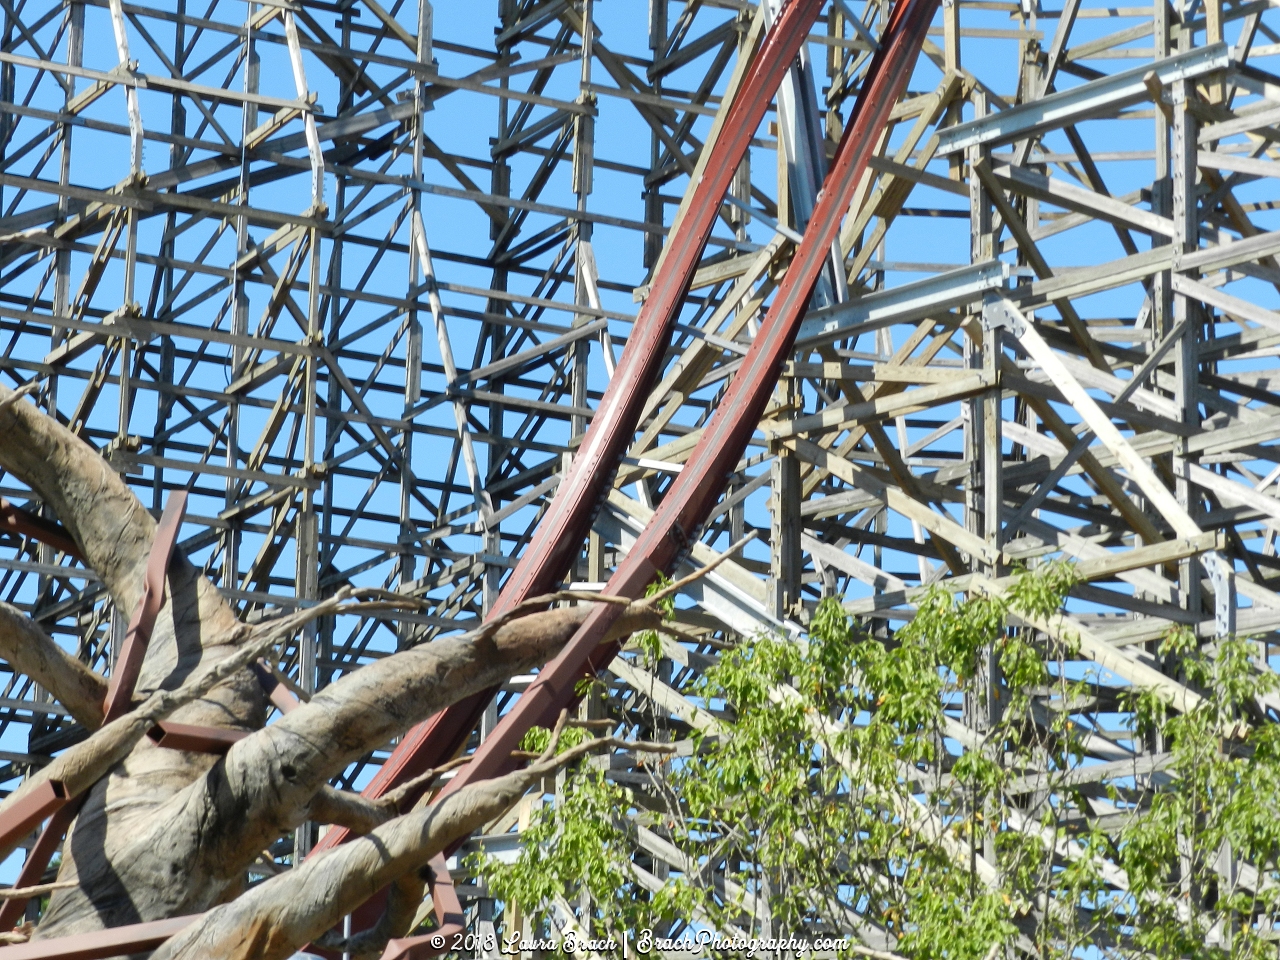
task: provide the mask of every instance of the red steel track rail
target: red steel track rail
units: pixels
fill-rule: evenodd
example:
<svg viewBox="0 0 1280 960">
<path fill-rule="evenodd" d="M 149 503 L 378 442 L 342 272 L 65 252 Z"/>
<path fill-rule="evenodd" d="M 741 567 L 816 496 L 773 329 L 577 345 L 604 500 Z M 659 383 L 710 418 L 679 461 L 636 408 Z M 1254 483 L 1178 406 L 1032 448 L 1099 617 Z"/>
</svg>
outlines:
<svg viewBox="0 0 1280 960">
<path fill-rule="evenodd" d="M 498 617 L 525 600 L 552 591 L 572 566 L 598 506 L 609 487 L 621 457 L 632 438 L 670 341 L 671 330 L 732 179 L 768 107 L 825 0 L 788 0 L 764 39 L 728 109 L 719 135 L 707 148 L 710 152 L 700 180 L 690 185 L 695 194 L 670 236 L 621 358 L 569 470 L 532 539 L 489 615 Z M 398 784 L 450 759 L 462 747 L 496 690 L 489 690 L 462 700 L 410 730 L 366 788 L 363 795 L 377 798 Z M 346 830 L 334 829 L 319 842 L 315 852 L 334 846 L 346 839 Z"/>
<path fill-rule="evenodd" d="M 904 89 L 939 0 L 905 0 L 894 9 L 812 213 L 809 225 L 756 337 L 699 442 L 645 528 L 608 583 L 606 593 L 638 598 L 657 574 L 673 567 L 713 508 L 742 455 L 771 396 L 781 368 L 792 351 L 804 311 L 831 250 L 842 218 L 892 109 Z M 530 726 L 552 724 L 560 710 L 575 701 L 577 681 L 606 667 L 616 654 L 620 644 L 599 642 L 623 609 L 615 604 L 597 604 L 561 654 L 545 667 L 471 759 L 441 791 L 447 794 L 472 782 L 500 775 L 515 766 L 509 756 Z"/>
</svg>

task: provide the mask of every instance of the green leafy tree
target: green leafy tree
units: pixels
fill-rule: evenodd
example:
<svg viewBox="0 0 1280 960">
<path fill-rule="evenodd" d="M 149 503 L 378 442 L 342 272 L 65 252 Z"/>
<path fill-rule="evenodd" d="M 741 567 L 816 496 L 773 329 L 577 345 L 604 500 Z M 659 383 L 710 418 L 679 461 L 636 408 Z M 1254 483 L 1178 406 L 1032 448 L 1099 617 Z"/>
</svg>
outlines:
<svg viewBox="0 0 1280 960">
<path fill-rule="evenodd" d="M 865 634 L 833 599 L 818 606 L 805 643 L 761 636 L 726 651 L 685 692 L 713 720 L 687 734 L 678 757 L 648 768 L 648 782 L 627 787 L 609 779 L 607 757 L 584 763 L 536 810 L 515 863 L 477 856 L 472 863 L 497 899 L 522 904 L 539 935 L 555 936 L 569 910 L 581 927 L 620 935 L 693 936 L 700 930 L 759 937 L 853 933 L 843 955 L 877 951 L 918 958 L 1075 957 L 1244 958 L 1277 956 L 1269 921 L 1279 907 L 1280 741 L 1257 707 L 1276 682 L 1251 641 L 1235 638 L 1200 648 L 1191 634 L 1170 635 L 1160 651 L 1189 684 L 1208 693 L 1192 713 L 1173 715 L 1148 691 L 1109 688 L 1085 671 L 1068 644 L 1051 644 L 1025 624 L 1056 616 L 1073 581 L 1069 565 L 1014 574 L 1003 593 L 962 599 L 936 589 L 919 600 L 913 618 L 887 638 Z M 1146 756 L 1096 782 L 1084 777 L 1086 721 L 1115 713 Z M 665 876 L 644 855 L 639 830 L 669 846 Z M 660 650 L 658 637 L 642 637 L 632 646 L 652 661 Z"/>
</svg>

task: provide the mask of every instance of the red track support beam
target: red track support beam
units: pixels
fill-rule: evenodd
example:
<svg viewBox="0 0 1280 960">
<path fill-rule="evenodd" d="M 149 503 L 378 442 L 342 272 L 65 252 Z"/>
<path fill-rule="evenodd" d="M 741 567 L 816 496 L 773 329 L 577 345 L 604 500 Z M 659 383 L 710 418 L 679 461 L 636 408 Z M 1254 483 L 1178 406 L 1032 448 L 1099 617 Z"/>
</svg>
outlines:
<svg viewBox="0 0 1280 960">
<path fill-rule="evenodd" d="M 700 440 L 651 519 L 608 583 L 605 593 L 638 598 L 659 572 L 668 570 L 688 547 L 688 539 L 705 521 L 741 457 L 769 401 L 782 366 L 791 353 L 805 309 L 829 254 L 851 197 L 891 111 L 905 87 L 939 0 L 906 0 L 895 8 L 813 210 L 809 225 L 757 335 Z M 474 782 L 502 774 L 516 765 L 510 758 L 526 731 L 534 725 L 551 726 L 560 710 L 575 701 L 577 681 L 605 667 L 615 656 L 620 644 L 599 642 L 623 609 L 615 604 L 597 604 L 562 653 L 546 667 L 468 762 L 442 789 L 442 796 Z"/>
<path fill-rule="evenodd" d="M 105 703 L 105 722 L 112 721 L 130 710 L 133 694 L 156 618 L 163 605 L 167 573 L 187 503 L 187 492 L 183 490 L 171 494 L 156 532 L 149 557 L 143 594 L 131 620 L 111 678 Z"/>
<path fill-rule="evenodd" d="M 438 854 L 429 863 L 433 878 L 430 887 L 437 924 L 437 929 L 428 935 L 390 940 L 380 960 L 425 960 L 451 950 L 455 937 L 465 931 L 465 917 L 443 854 Z"/>
<path fill-rule="evenodd" d="M 46 780 L 15 804 L 7 807 L 0 819 L 0 850 L 7 854 L 28 834 L 47 818 L 69 803 L 71 799 L 60 782 Z"/>
<path fill-rule="evenodd" d="M 198 919 L 198 915 L 179 917 L 125 926 L 71 936 L 31 942 L 0 948 L 0 960 L 98 960 L 151 951 Z"/>
<path fill-rule="evenodd" d="M 79 548 L 68 531 L 62 526 L 16 506 L 4 498 L 0 498 L 0 528 L 20 535 L 24 535 L 48 545 L 73 558 L 83 561 Z"/>
<path fill-rule="evenodd" d="M 626 447 L 631 443 L 644 405 L 656 379 L 670 341 L 671 332 L 726 193 L 768 107 L 823 5 L 822 0 L 787 0 L 763 43 L 730 107 L 699 182 L 692 185 L 694 196 L 676 230 L 670 237 L 623 354 L 569 470 L 523 556 L 503 590 L 492 614 L 498 616 L 526 599 L 553 590 L 573 564 Z"/>
<path fill-rule="evenodd" d="M 249 735 L 246 731 L 226 729 L 161 721 L 148 731 L 148 737 L 160 747 L 169 749 L 225 755 L 234 744 Z"/>
<path fill-rule="evenodd" d="M 36 844 L 32 847 L 15 883 L 14 888 L 30 887 L 41 883 L 45 871 L 82 804 L 81 801 L 68 803 L 58 808 L 44 828 Z M 0 909 L 0 931 L 10 931 L 24 915 L 28 899 L 6 899 Z"/>
<path fill-rule="evenodd" d="M 822 6 L 822 0 L 787 0 L 760 48 L 730 106 L 719 138 L 707 147 L 711 153 L 678 230 L 671 235 L 625 349 L 569 471 L 489 616 L 499 616 L 523 601 L 553 590 L 570 568 L 634 431 L 670 341 L 671 331 L 728 187 L 767 109 Z M 376 799 L 401 782 L 450 759 L 461 748 L 496 690 L 488 690 L 457 703 L 409 731 L 363 793 Z M 333 830 L 320 841 L 314 853 L 336 845 L 347 837 L 346 830 Z"/>
</svg>

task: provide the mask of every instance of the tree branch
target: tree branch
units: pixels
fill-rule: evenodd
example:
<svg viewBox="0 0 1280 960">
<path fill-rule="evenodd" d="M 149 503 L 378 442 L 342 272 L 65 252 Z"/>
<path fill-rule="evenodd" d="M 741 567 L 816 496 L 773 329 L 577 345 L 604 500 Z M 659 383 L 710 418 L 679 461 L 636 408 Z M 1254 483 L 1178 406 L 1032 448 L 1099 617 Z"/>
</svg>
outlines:
<svg viewBox="0 0 1280 960">
<path fill-rule="evenodd" d="M 0 411 L 15 403 L 23 397 L 27 396 L 37 391 L 39 386 L 39 380 L 32 380 L 18 388 L 13 390 L 6 396 L 0 400 Z"/>
<path fill-rule="evenodd" d="M 15 887 L 0 889 L 0 900 L 19 899 L 25 900 L 43 896 L 56 890 L 68 888 L 74 884 L 67 882 L 53 882 L 24 887 Z"/>
<path fill-rule="evenodd" d="M 752 530 L 717 557 L 710 563 L 703 567 L 655 592 L 655 593 L 636 603 L 647 606 L 656 606 L 660 601 L 676 594 L 691 584 L 708 575 L 743 547 L 757 537 L 758 531 Z"/>
<path fill-rule="evenodd" d="M 31 403 L 17 401 L 15 392 L 0 386 L 0 465 L 32 488 L 72 535 L 86 563 L 101 579 L 118 608 L 127 618 L 136 608 L 143 592 L 144 576 L 157 524 L 113 467 L 88 444 Z M 166 684 L 173 687 L 209 658 L 218 659 L 217 640 L 236 639 L 238 621 L 214 585 L 193 566 L 181 551 L 175 551 L 168 570 L 166 601 L 155 624 L 136 689 L 142 695 Z M 254 725 L 263 709 L 263 697 L 257 683 L 246 682 L 225 687 L 219 693 L 220 702 L 194 711 L 183 722 L 228 726 Z"/>
<path fill-rule="evenodd" d="M 423 900 L 425 890 L 424 869 L 404 875 L 388 887 L 387 905 L 377 922 L 371 927 L 347 937 L 335 936 L 327 934 L 317 939 L 315 945 L 327 950 L 348 954 L 355 960 L 376 960 L 385 951 L 388 941 L 409 929 Z"/>
<path fill-rule="evenodd" d="M 540 664 L 560 650 L 588 614 L 588 606 L 538 612 L 508 623 L 482 641 L 474 633 L 446 638 L 378 660 L 332 684 L 275 723 L 239 741 L 203 774 L 153 807 L 108 859 L 93 860 L 91 876 L 80 867 L 81 888 L 55 895 L 37 937 L 101 928 L 116 921 L 83 893 L 100 882 L 131 894 L 127 906 L 136 918 L 153 919 L 202 911 L 236 896 L 243 887 L 245 869 L 261 851 L 307 818 L 313 799 L 327 781 L 352 762 L 452 702 Z M 157 718 L 154 705 L 101 729 L 98 744 L 81 753 L 94 738 L 64 753 L 44 774 L 46 778 L 74 777 L 78 786 L 98 779 L 120 759 Z M 255 626 L 250 637 L 218 665 L 220 675 L 238 669 L 313 618 L 345 609 L 341 595 L 295 614 Z M 622 617 L 618 628 L 623 633 L 661 623 L 655 610 Z M 384 591 L 358 591 L 385 607 L 419 603 Z M 132 896 L 134 890 L 148 890 L 145 903 Z M 171 879 L 161 886 L 153 881 L 158 874 Z M 379 606 L 365 602 L 360 608 L 365 613 Z"/>
<path fill-rule="evenodd" d="M 153 953 L 152 960 L 204 960 L 210 956 L 224 960 L 283 960 L 305 944 L 319 937 L 378 890 L 420 869 L 452 842 L 506 812 L 533 784 L 594 749 L 613 747 L 670 753 L 676 749 L 668 744 L 636 744 L 611 737 L 580 744 L 558 755 L 501 777 L 470 784 L 430 806 L 422 806 L 375 829 L 369 834 L 304 862 L 300 867 L 270 879 L 232 901 L 215 908 Z"/>
<path fill-rule="evenodd" d="M 416 795 L 423 788 L 430 785 L 438 777 L 471 761 L 471 756 L 462 756 L 435 768 L 430 769 L 395 788 L 384 795 L 383 800 L 391 805 L 398 813 L 406 812 L 402 807 L 406 798 Z"/>
<path fill-rule="evenodd" d="M 121 610 L 132 611 L 141 595 L 143 573 L 157 524 L 116 472 L 92 447 L 32 404 L 19 402 L 19 392 L 0 387 L 0 465 L 31 486 L 64 524 L 78 544 L 88 565 L 100 576 Z"/>
<path fill-rule="evenodd" d="M 0 656 L 19 672 L 28 676 L 46 689 L 71 713 L 72 717 L 88 729 L 95 730 L 104 722 L 103 705 L 107 690 L 107 681 L 60 647 L 30 618 L 9 604 L 0 603 Z"/>
<path fill-rule="evenodd" d="M 47 766 L 27 780 L 0 805 L 0 814 L 47 781 L 60 782 L 70 797 L 78 796 L 104 776 L 117 763 L 124 758 L 153 725 L 183 706 L 205 695 L 291 635 L 308 620 L 325 612 L 333 613 L 343 608 L 345 601 L 363 594 L 383 595 L 383 591 L 356 591 L 346 588 L 328 600 L 293 616 L 265 622 L 252 628 L 237 623 L 238 633 L 249 637 L 233 654 L 205 667 L 176 691 L 158 691 L 131 712 L 104 726 L 84 741 L 68 749 Z M 385 608 L 389 602 L 382 600 L 376 603 L 363 605 Z M 404 597 L 404 605 L 415 605 L 416 601 Z M 0 849 L 0 857 L 11 851 Z"/>
<path fill-rule="evenodd" d="M 383 798 L 373 802 L 358 794 L 340 790 L 326 784 L 317 792 L 310 805 L 308 819 L 321 823 L 337 825 L 348 829 L 356 835 L 364 835 L 397 816 L 395 806 Z"/>
<path fill-rule="evenodd" d="M 208 775 L 173 797 L 155 823 L 165 834 L 144 842 L 164 843 L 183 867 L 227 886 L 239 883 L 245 866 L 260 850 L 305 819 L 323 785 L 347 765 L 451 703 L 545 662 L 571 638 L 590 609 L 589 605 L 528 614 L 493 631 L 487 629 L 435 641 L 381 659 L 343 677 L 276 722 L 236 743 Z M 661 616 L 654 610 L 621 617 L 619 630 L 624 633 L 661 624 Z M 194 839 L 180 851 L 171 838 L 190 835 Z"/>
</svg>

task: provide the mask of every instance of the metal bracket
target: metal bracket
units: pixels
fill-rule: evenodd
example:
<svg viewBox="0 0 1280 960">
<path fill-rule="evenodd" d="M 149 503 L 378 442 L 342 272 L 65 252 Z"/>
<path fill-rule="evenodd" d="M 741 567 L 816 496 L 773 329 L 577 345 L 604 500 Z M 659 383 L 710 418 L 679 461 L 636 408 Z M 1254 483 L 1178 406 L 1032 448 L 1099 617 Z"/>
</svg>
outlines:
<svg viewBox="0 0 1280 960">
<path fill-rule="evenodd" d="M 1234 636 L 1237 629 L 1237 600 L 1234 567 L 1219 553 L 1215 551 L 1204 554 L 1204 566 L 1214 591 L 1215 621 L 1215 633 L 1218 638 L 1223 639 Z"/>
<path fill-rule="evenodd" d="M 1027 321 L 1023 314 L 1011 303 L 1003 297 L 994 295 L 989 295 L 984 301 L 981 323 L 984 330 L 1007 329 L 1015 337 L 1021 337 L 1027 326 Z"/>
</svg>

